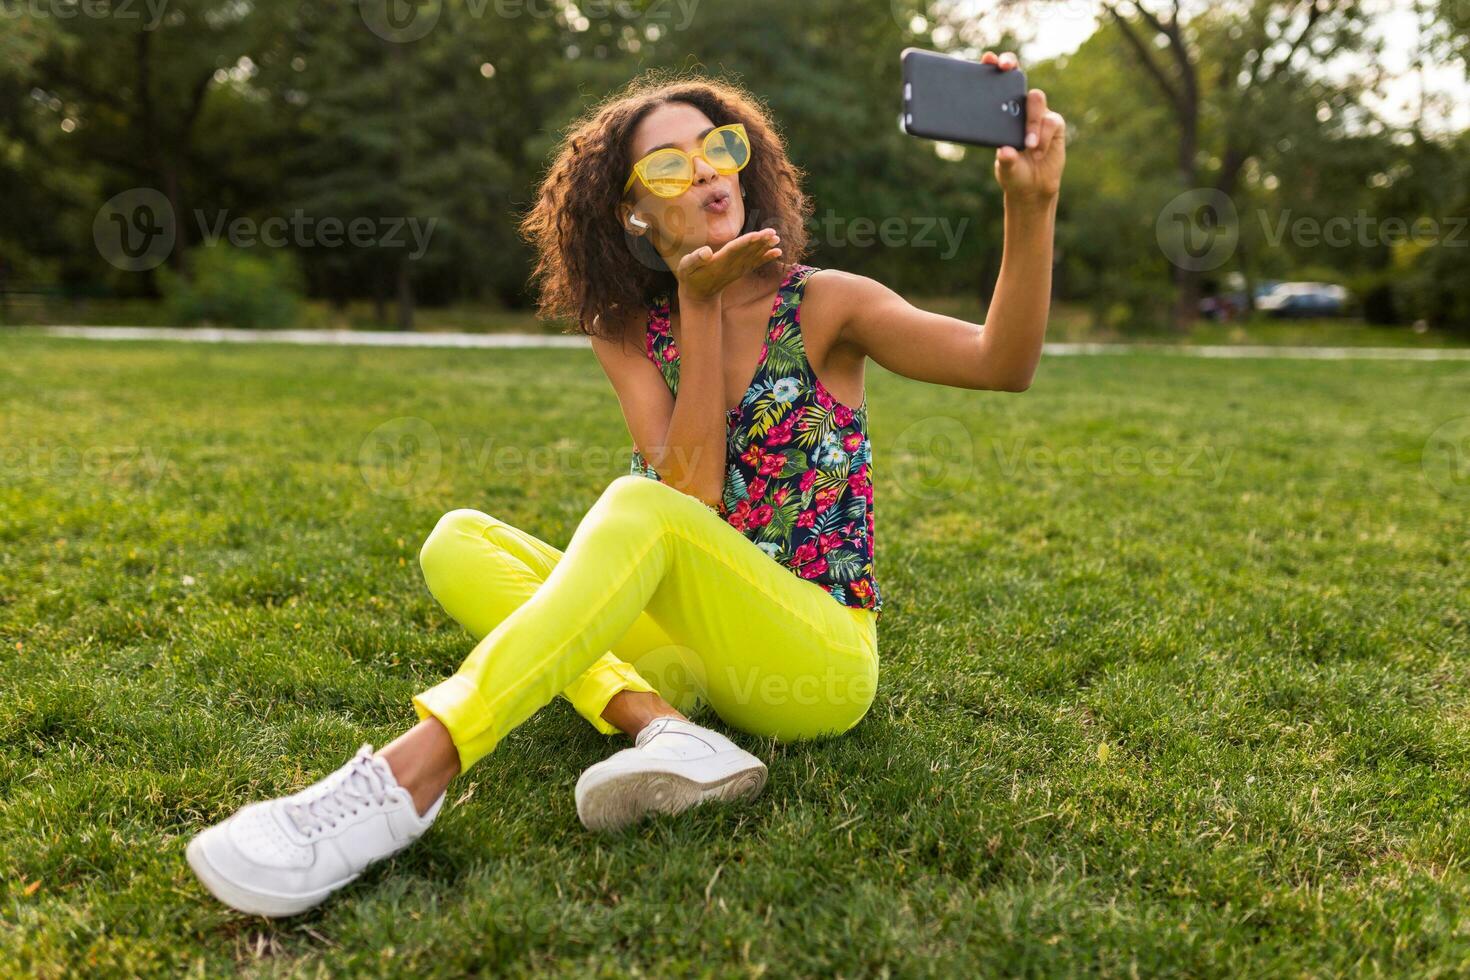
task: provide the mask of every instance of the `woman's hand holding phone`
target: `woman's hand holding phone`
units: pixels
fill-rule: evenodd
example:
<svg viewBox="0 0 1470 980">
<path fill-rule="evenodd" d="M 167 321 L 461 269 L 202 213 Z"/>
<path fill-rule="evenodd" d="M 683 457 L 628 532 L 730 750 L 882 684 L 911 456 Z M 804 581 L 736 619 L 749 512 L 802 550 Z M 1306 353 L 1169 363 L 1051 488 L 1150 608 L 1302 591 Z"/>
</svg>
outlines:
<svg viewBox="0 0 1470 980">
<path fill-rule="evenodd" d="M 1033 87 L 1027 94 L 1025 150 L 1018 150 L 1010 146 L 1003 146 L 996 150 L 995 174 L 1009 204 L 1050 206 L 1059 194 L 1061 177 L 1065 161 L 1065 121 L 1061 115 L 1047 108 L 1045 92 Z M 993 64 L 1003 71 L 1018 68 L 1018 61 L 1014 52 L 1005 52 L 999 55 L 987 50 L 980 59 L 981 63 Z"/>
</svg>

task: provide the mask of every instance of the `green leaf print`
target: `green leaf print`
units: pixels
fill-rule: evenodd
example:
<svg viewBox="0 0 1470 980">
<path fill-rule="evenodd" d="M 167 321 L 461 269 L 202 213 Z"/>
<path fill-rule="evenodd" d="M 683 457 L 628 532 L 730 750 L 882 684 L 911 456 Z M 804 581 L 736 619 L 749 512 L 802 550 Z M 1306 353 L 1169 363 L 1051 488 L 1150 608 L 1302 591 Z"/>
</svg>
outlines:
<svg viewBox="0 0 1470 980">
<path fill-rule="evenodd" d="M 749 493 L 746 481 L 738 467 L 731 465 L 728 471 L 724 493 L 724 504 L 727 511 L 732 509 Z"/>
<path fill-rule="evenodd" d="M 797 448 L 787 448 L 780 451 L 787 461 L 776 475 L 777 480 L 783 480 L 801 473 L 807 468 L 805 452 Z"/>
<path fill-rule="evenodd" d="M 802 509 L 800 499 L 789 498 L 782 506 L 773 506 L 773 515 L 771 520 L 761 531 L 762 540 L 778 541 L 785 544 Z"/>
<path fill-rule="evenodd" d="M 779 377 L 794 376 L 802 381 L 806 372 L 806 363 L 803 339 L 800 330 L 794 325 L 788 325 L 774 344 L 768 343 L 766 370 Z"/>
<path fill-rule="evenodd" d="M 849 582 L 861 575 L 863 568 L 863 557 L 855 551 L 834 549 L 824 555 L 827 561 L 827 574 L 840 581 Z"/>
<path fill-rule="evenodd" d="M 773 394 L 769 391 L 757 397 L 756 406 L 750 426 L 751 436 L 757 438 L 764 436 L 772 426 L 778 423 L 788 410 L 788 405 L 777 400 Z"/>
<path fill-rule="evenodd" d="M 834 426 L 833 412 L 812 403 L 803 408 L 801 418 L 795 428 L 794 440 L 798 445 L 808 449 L 818 444 Z"/>
</svg>

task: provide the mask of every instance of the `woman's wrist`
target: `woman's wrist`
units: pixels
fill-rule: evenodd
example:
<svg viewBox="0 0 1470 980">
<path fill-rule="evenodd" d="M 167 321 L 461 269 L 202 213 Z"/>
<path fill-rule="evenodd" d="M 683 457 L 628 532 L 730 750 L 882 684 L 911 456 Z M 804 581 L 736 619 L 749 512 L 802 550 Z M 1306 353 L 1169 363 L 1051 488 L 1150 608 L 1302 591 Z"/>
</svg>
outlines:
<svg viewBox="0 0 1470 980">
<path fill-rule="evenodd" d="M 1059 195 L 1054 193 L 1026 194 L 1006 192 L 1003 196 L 1004 209 L 1006 213 L 1021 217 L 1054 219 Z"/>
<path fill-rule="evenodd" d="M 722 304 L 722 291 L 709 295 L 701 294 L 680 283 L 678 292 L 681 314 L 693 313 L 700 314 L 714 314 L 718 320 Z"/>
</svg>

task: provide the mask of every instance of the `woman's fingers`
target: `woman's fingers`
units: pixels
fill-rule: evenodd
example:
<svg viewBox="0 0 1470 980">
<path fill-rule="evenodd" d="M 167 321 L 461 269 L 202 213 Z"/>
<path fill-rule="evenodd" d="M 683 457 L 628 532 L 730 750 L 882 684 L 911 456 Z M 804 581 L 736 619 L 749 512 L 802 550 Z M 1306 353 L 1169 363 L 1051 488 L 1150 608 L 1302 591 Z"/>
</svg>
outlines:
<svg viewBox="0 0 1470 980">
<path fill-rule="evenodd" d="M 987 50 L 982 55 L 980 59 L 980 63 L 991 64 L 996 64 L 998 61 L 998 56 L 992 51 Z"/>
<path fill-rule="evenodd" d="M 1025 144 L 1027 148 L 1036 148 L 1040 143 L 1040 129 L 1047 111 L 1045 94 L 1042 90 L 1033 88 L 1028 92 L 1026 112 L 1027 123 L 1026 128 Z"/>
<path fill-rule="evenodd" d="M 1043 155 L 1050 149 L 1052 141 L 1057 138 L 1060 133 L 1064 132 L 1065 122 L 1062 116 L 1054 111 L 1048 111 L 1042 118 L 1038 132 L 1038 149 Z"/>
<path fill-rule="evenodd" d="M 999 57 L 998 62 L 998 66 L 1003 70 L 1015 69 L 1018 65 L 1018 56 L 1013 52 L 1008 51 L 1002 53 Z"/>
<path fill-rule="evenodd" d="M 997 149 L 996 158 L 996 164 L 999 178 L 1003 181 L 1010 180 L 1020 156 L 1015 148 L 1008 146 L 1003 146 Z"/>
</svg>

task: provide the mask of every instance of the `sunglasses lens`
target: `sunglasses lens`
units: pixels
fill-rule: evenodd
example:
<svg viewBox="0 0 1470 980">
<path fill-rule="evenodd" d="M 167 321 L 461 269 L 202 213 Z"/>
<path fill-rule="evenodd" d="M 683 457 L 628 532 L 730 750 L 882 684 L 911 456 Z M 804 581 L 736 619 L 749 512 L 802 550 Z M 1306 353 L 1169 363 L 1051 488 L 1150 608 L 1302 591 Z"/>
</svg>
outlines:
<svg viewBox="0 0 1470 980">
<path fill-rule="evenodd" d="M 748 162 L 750 154 L 750 146 L 737 130 L 724 129 L 712 133 L 706 145 L 706 152 L 711 165 L 720 171 L 728 173 L 738 171 Z"/>
<path fill-rule="evenodd" d="M 692 170 L 689 159 L 680 153 L 670 151 L 657 153 L 647 159 L 644 168 L 644 181 L 655 194 L 666 197 L 676 196 L 688 187 L 692 179 Z"/>
</svg>

